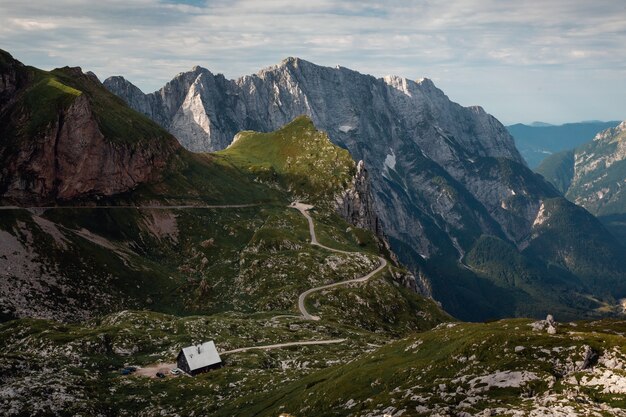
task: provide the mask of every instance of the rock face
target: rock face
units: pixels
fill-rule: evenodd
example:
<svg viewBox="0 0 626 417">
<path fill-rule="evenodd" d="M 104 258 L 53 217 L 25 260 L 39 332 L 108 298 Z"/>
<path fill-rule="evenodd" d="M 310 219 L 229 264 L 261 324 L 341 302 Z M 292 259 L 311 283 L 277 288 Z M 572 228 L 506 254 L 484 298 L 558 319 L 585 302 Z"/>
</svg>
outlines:
<svg viewBox="0 0 626 417">
<path fill-rule="evenodd" d="M 133 189 L 139 184 L 154 178 L 154 174 L 166 166 L 168 154 L 173 150 L 163 146 L 157 146 L 153 149 L 142 148 L 138 149 L 107 143 L 92 113 L 88 99 L 82 94 L 65 110 L 59 113 L 58 121 L 50 127 L 41 140 L 24 147 L 12 158 L 4 162 L 1 180 L 4 197 L 21 201 L 26 201 L 35 197 L 50 200 L 56 199 L 67 200 L 86 195 L 101 195 L 108 196 Z"/>
<path fill-rule="evenodd" d="M 376 204 L 372 194 L 369 176 L 363 161 L 359 161 L 357 165 L 357 170 L 351 185 L 336 201 L 336 207 L 337 211 L 342 217 L 355 226 L 372 231 L 379 237 L 384 238 L 384 231 L 378 216 Z"/>
<path fill-rule="evenodd" d="M 0 119 L 4 123 L 1 129 L 0 152 L 2 167 L 0 173 L 0 196 L 10 200 L 24 202 L 30 201 L 37 202 L 72 199 L 92 195 L 108 196 L 134 189 L 137 185 L 157 178 L 179 146 L 173 138 L 165 139 L 155 137 L 153 142 L 132 143 L 132 138 L 125 142 L 115 141 L 103 133 L 101 125 L 103 117 L 94 110 L 95 91 L 105 95 L 109 94 L 93 75 L 85 74 L 77 68 L 63 70 L 63 76 L 77 81 L 77 87 L 84 86 L 84 91 L 65 85 L 54 76 L 41 72 L 37 76 L 45 81 L 34 82 L 35 72 L 14 61 L 3 67 L 0 88 Z M 52 114 L 48 108 L 34 108 L 29 102 L 29 93 L 42 102 L 50 91 L 58 95 L 53 102 L 43 104 L 54 109 Z M 45 114 L 49 119 L 30 129 L 25 128 L 42 118 L 41 114 Z M 46 83 L 54 89 L 44 90 L 41 84 Z"/>
</svg>

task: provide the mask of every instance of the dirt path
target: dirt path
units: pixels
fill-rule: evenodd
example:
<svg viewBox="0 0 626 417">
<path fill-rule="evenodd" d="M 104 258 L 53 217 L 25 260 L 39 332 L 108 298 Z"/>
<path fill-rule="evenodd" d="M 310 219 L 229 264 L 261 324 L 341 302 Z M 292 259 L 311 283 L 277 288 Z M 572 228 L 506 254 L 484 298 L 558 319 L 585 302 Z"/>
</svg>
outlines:
<svg viewBox="0 0 626 417">
<path fill-rule="evenodd" d="M 175 376 L 170 373 L 170 371 L 178 366 L 176 363 L 158 363 L 156 364 L 149 365 L 145 367 L 138 368 L 134 374 L 135 375 L 153 378 L 157 378 L 156 373 L 161 371 L 166 377 L 170 377 Z"/>
<path fill-rule="evenodd" d="M 320 345 L 332 344 L 343 343 L 347 339 L 333 339 L 329 340 L 318 340 L 308 341 L 292 342 L 270 345 L 247 347 L 235 349 L 228 351 L 220 352 L 220 355 L 222 355 L 240 352 L 244 352 L 250 350 L 267 350 L 295 346 Z"/>
<path fill-rule="evenodd" d="M 375 275 L 387 266 L 387 260 L 379 256 L 380 263 L 378 267 L 366 275 L 358 278 L 339 282 L 313 288 L 307 290 L 300 295 L 298 301 L 298 307 L 303 317 L 308 320 L 320 321 L 320 317 L 311 314 L 306 310 L 305 303 L 306 297 L 310 295 L 311 293 L 330 288 L 357 283 L 365 282 Z M 338 253 L 349 254 L 356 253 L 331 248 L 323 245 L 317 241 L 313 220 L 308 212 L 313 206 L 297 202 L 293 202 L 290 207 L 297 209 L 308 221 L 312 245 L 318 246 L 330 251 Z"/>
<path fill-rule="evenodd" d="M 186 209 L 213 209 L 236 208 L 243 208 L 259 206 L 261 203 L 254 203 L 250 204 L 217 205 L 159 205 L 137 206 L 34 206 L 30 207 L 8 206 L 0 206 L 0 210 L 19 210 L 21 209 L 33 211 L 46 210 L 71 209 L 135 209 L 140 210 L 144 209 L 157 210 Z"/>
</svg>

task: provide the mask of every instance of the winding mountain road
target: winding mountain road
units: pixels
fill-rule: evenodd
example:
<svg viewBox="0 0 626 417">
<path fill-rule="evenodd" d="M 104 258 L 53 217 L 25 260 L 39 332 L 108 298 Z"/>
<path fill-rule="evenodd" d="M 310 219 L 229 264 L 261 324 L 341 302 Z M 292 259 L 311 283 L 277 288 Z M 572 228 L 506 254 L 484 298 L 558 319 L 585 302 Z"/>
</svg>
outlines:
<svg viewBox="0 0 626 417">
<path fill-rule="evenodd" d="M 18 210 L 23 209 L 33 211 L 39 211 L 65 209 L 135 209 L 139 210 L 146 209 L 156 210 L 179 209 L 214 209 L 254 207 L 261 204 L 255 204 L 213 205 L 177 205 L 167 206 L 163 205 L 141 206 L 42 206 L 36 207 L 0 206 L 0 210 Z M 317 321 L 321 318 L 311 314 L 306 310 L 305 303 L 306 297 L 315 292 L 330 288 L 357 283 L 365 282 L 371 278 L 387 266 L 387 261 L 379 256 L 380 263 L 377 268 L 365 275 L 359 278 L 338 282 L 309 289 L 299 295 L 298 306 L 302 317 L 307 320 Z M 332 339 L 330 340 L 321 340 L 290 342 L 270 345 L 246 347 L 220 352 L 221 355 L 254 350 L 267 350 L 295 346 L 319 345 L 343 343 L 347 339 Z M 331 248 L 319 243 L 316 236 L 313 220 L 308 212 L 313 206 L 298 202 L 294 202 L 289 206 L 298 210 L 307 219 L 311 238 L 311 244 L 332 252 L 346 254 L 358 253 Z M 163 368 L 173 369 L 177 364 L 156 364 Z M 152 376 L 152 367 L 144 369 L 146 375 Z M 276 316 L 271 319 L 282 317 Z"/>
<path fill-rule="evenodd" d="M 366 275 L 358 278 L 325 285 L 309 289 L 300 294 L 298 301 L 298 307 L 303 317 L 307 320 L 311 320 L 315 321 L 320 320 L 320 317 L 309 313 L 306 309 L 305 303 L 306 297 L 315 292 L 322 290 L 339 286 L 365 282 L 371 278 L 387 266 L 387 260 L 379 256 L 380 265 L 377 268 Z M 336 253 L 350 254 L 355 253 L 331 248 L 323 245 L 317 241 L 313 220 L 308 212 L 313 206 L 298 202 L 294 202 L 289 206 L 296 209 L 307 219 L 311 238 L 311 245 L 314 245 Z"/>
</svg>

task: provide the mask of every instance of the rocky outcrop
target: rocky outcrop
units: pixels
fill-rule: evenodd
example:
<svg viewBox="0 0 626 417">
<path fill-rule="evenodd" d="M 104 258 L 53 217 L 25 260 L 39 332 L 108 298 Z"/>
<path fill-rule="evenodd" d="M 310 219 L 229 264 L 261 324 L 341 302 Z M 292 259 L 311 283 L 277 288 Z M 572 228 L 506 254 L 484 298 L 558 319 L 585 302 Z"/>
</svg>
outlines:
<svg viewBox="0 0 626 417">
<path fill-rule="evenodd" d="M 336 209 L 339 214 L 351 224 L 358 227 L 372 231 L 380 238 L 385 239 L 383 228 L 380 221 L 376 204 L 371 191 L 371 186 L 368 174 L 363 161 L 358 161 L 356 169 L 356 173 L 353 179 L 351 186 L 342 193 L 336 200 Z"/>
<path fill-rule="evenodd" d="M 573 176 L 566 195 L 571 200 L 596 214 L 619 214 L 626 213 L 626 205 L 624 201 L 623 176 L 624 164 L 626 157 L 626 121 L 616 127 L 608 129 L 600 133 L 589 143 L 577 149 L 574 154 Z"/>
<path fill-rule="evenodd" d="M 604 130 L 587 143 L 573 150 L 549 156 L 536 170 L 562 191 L 568 199 L 583 207 L 598 216 L 605 216 L 626 214 L 626 207 L 623 183 L 626 157 L 626 122 L 622 122 L 618 126 Z"/>
<path fill-rule="evenodd" d="M 19 152 L 4 162 L 0 176 L 3 197 L 19 201 L 40 200 L 68 200 L 87 195 L 97 195 L 108 196 L 134 189 L 139 184 L 157 178 L 173 151 L 174 146 L 158 142 L 150 147 L 132 147 L 108 142 L 98 127 L 87 97 L 81 94 L 67 109 L 60 112 L 56 123 L 52 125 L 40 140 L 31 142 L 20 148 Z"/>
<path fill-rule="evenodd" d="M 105 117 L 96 113 L 93 103 L 97 94 L 110 95 L 93 74 L 85 74 L 78 68 L 65 68 L 62 73 L 84 87 L 85 92 L 62 84 L 52 75 L 48 83 L 55 89 L 72 92 L 59 97 L 58 102 L 45 104 L 49 108 L 38 108 L 22 99 L 26 95 L 38 96 L 39 90 L 31 92 L 32 85 L 24 81 L 31 79 L 28 70 L 15 60 L 11 65 L 3 66 L 0 96 L 0 118 L 3 123 L 0 140 L 0 196 L 11 201 L 36 203 L 58 200 L 67 200 L 88 196 L 108 196 L 132 190 L 142 183 L 158 179 L 180 145 L 172 138 L 155 137 L 153 141 L 145 140 L 134 140 L 132 128 L 122 141 L 105 136 L 101 127 Z M 34 122 L 43 119 L 42 113 L 50 120 L 33 129 Z M 126 120 L 130 127 L 132 120 Z"/>
</svg>

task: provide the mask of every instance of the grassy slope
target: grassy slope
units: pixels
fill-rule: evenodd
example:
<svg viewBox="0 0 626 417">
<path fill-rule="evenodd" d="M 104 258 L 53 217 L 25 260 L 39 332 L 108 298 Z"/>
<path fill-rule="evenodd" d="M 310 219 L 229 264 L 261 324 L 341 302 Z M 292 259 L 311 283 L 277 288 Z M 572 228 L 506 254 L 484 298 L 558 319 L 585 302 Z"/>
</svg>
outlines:
<svg viewBox="0 0 626 417">
<path fill-rule="evenodd" d="M 530 320 L 520 319 L 477 324 L 451 323 L 392 342 L 387 334 L 366 331 L 347 325 L 325 325 L 293 319 L 270 319 L 270 314 L 251 316 L 231 313 L 219 315 L 180 318 L 149 312 L 121 312 L 79 325 L 67 325 L 41 320 L 20 320 L 0 325 L 0 348 L 1 366 L 5 390 L 0 392 L 0 402 L 7 410 L 15 406 L 33 415 L 51 415 L 54 405 L 62 410 L 58 415 L 93 414 L 157 416 L 163 414 L 233 416 L 274 416 L 282 412 L 298 415 L 349 416 L 390 413 L 405 410 L 405 415 L 455 415 L 463 411 L 475 414 L 488 408 L 500 415 L 528 414 L 532 409 L 555 413 L 567 406 L 582 415 L 591 415 L 592 410 L 602 411 L 600 415 L 616 415 L 626 404 L 626 394 L 621 387 L 626 378 L 623 366 L 626 361 L 625 322 L 612 320 L 558 324 L 556 336 L 532 329 Z M 220 350 L 301 340 L 346 338 L 346 343 L 323 346 L 295 347 L 271 351 L 254 351 L 223 356 L 226 367 L 194 378 L 182 377 L 159 380 L 119 375 L 119 369 L 126 365 L 148 365 L 160 360 L 172 361 L 180 347 L 208 338 L 215 339 Z M 500 380 L 506 378 L 504 371 L 533 373 L 529 381 L 509 387 L 500 387 L 481 381 L 481 377 L 500 374 Z M 585 383 L 611 375 L 613 383 L 597 386 Z M 581 369 L 588 349 L 593 355 L 588 369 Z M 16 397 L 5 394 L 13 390 L 29 394 Z M 604 386 L 618 391 L 614 394 L 604 392 Z"/>
<path fill-rule="evenodd" d="M 389 413 L 404 409 L 407 415 L 432 415 L 437 412 L 447 415 L 456 415 L 462 411 L 474 414 L 487 408 L 498 409 L 495 415 L 511 415 L 516 411 L 527 412 L 542 405 L 541 397 L 552 394 L 554 399 L 550 403 L 553 413 L 557 407 L 567 405 L 587 416 L 592 409 L 600 410 L 603 404 L 622 408 L 626 403 L 626 395 L 602 394 L 602 388 L 582 387 L 576 383 L 586 375 L 596 374 L 594 370 L 575 372 L 573 363 L 584 359 L 585 345 L 598 355 L 613 351 L 623 361 L 625 357 L 624 322 L 610 322 L 582 323 L 560 326 L 558 335 L 551 336 L 542 331 L 532 331 L 529 320 L 504 320 L 487 324 L 461 324 L 446 326 L 392 343 L 351 363 L 315 373 L 300 380 L 266 393 L 237 401 L 221 410 L 217 415 L 228 415 L 238 409 L 246 416 L 272 416 L 280 411 L 300 415 L 319 415 L 350 416 Z M 534 372 L 537 378 L 518 387 L 494 387 L 471 379 L 504 371 Z M 577 389 L 577 397 L 568 396 L 565 391 Z M 624 378 L 624 372 L 616 369 L 617 378 Z M 600 374 L 609 367 L 599 366 Z M 608 408 L 605 415 L 612 415 Z"/>
<path fill-rule="evenodd" d="M 325 133 L 317 131 L 308 117 L 301 116 L 279 130 L 271 133 L 242 132 L 228 148 L 215 154 L 237 166 L 243 167 L 260 181 L 276 183 L 285 188 L 294 196 L 314 202 L 326 201 L 347 186 L 355 172 L 355 164 L 347 151 L 332 144 Z"/>
<path fill-rule="evenodd" d="M 28 401 L 13 401 L 0 392 L 0 403 L 32 415 L 61 414 L 156 415 L 160 413 L 213 414 L 237 399 L 258 393 L 260 389 L 281 386 L 316 371 L 347 362 L 393 338 L 424 330 L 451 319 L 432 302 L 396 285 L 389 274 L 403 272 L 397 268 L 386 269 L 365 285 L 329 290 L 311 297 L 312 308 L 322 316 L 321 323 L 286 317 L 270 320 L 273 315 L 296 314 L 297 295 L 309 287 L 365 274 L 376 266 L 378 250 L 372 233 L 350 227 L 322 203 L 312 212 L 321 239 L 331 246 L 362 253 L 358 256 L 338 254 L 310 246 L 306 219 L 295 210 L 287 207 L 288 200 L 305 195 L 304 188 L 290 195 L 293 176 L 278 174 L 264 184 L 258 184 L 259 173 L 233 155 L 197 155 L 195 168 L 166 177 L 162 183 L 150 185 L 102 204 L 154 203 L 162 191 L 167 197 L 159 202 L 251 202 L 262 197 L 262 205 L 240 209 L 183 209 L 157 210 L 107 209 L 62 209 L 45 211 L 43 215 L 67 235 L 84 228 L 116 248 L 113 252 L 72 237 L 70 248 L 47 251 L 50 262 L 70 252 L 90 270 L 76 271 L 75 279 L 82 284 L 91 271 L 116 269 L 117 279 L 112 286 L 134 301 L 129 305 L 178 314 L 209 313 L 213 315 L 175 317 L 147 311 L 116 313 L 80 324 L 61 324 L 49 321 L 22 319 L 0 325 L 2 375 L 5 388 L 23 392 Z M 119 369 L 126 364 L 149 364 L 159 360 L 172 361 L 179 347 L 207 339 L 215 339 L 220 349 L 314 339 L 347 338 L 341 345 L 302 347 L 226 356 L 226 368 L 204 376 L 163 381 L 119 376 Z M 54 247 L 49 236 L 30 219 L 31 213 L 15 211 L 16 220 L 1 227 L 11 233 L 41 237 L 45 247 Z M 333 185 L 321 180 L 309 195 L 320 203 L 333 194 Z M 212 177 L 202 177 L 214 169 L 223 169 L 234 176 L 223 179 L 227 184 L 212 184 Z M 157 217 L 166 217 L 170 226 L 159 232 L 153 223 Z M 91 249 L 102 252 L 103 257 L 91 256 Z M 118 257 L 117 250 L 127 254 L 125 262 Z M 346 161 L 347 174 L 354 162 Z M 302 162 L 295 151 L 294 161 Z M 29 382 L 36 374 L 37 383 Z"/>
<path fill-rule="evenodd" d="M 32 81 L 22 94 L 15 106 L 15 112 L 25 112 L 28 116 L 29 121 L 25 129 L 17 127 L 19 131 L 18 135 L 27 138 L 36 136 L 44 132 L 49 125 L 56 122 L 60 112 L 68 108 L 78 96 L 85 95 L 89 100 L 102 132 L 107 140 L 116 143 L 142 144 L 148 141 L 161 140 L 173 140 L 172 136 L 149 119 L 128 107 L 120 98 L 109 92 L 96 80 L 86 75 L 81 73 L 79 69 L 66 67 L 49 71 L 45 71 L 32 67 L 24 67 L 21 71 L 27 72 Z"/>
<path fill-rule="evenodd" d="M 83 95 L 87 97 L 100 128 L 106 139 L 114 143 L 123 144 L 146 145 L 153 141 L 168 141 L 176 143 L 174 138 L 166 131 L 144 116 L 128 107 L 124 102 L 101 85 L 94 77 L 84 74 L 77 68 L 63 67 L 48 72 L 33 67 L 23 66 L 4 51 L 0 51 L 0 66 L 3 71 L 12 68 L 25 83 L 17 98 L 5 112 L 7 117 L 2 128 L 3 137 L 10 139 L 31 140 L 46 131 L 50 125 L 56 123 L 60 113 L 69 107 L 77 97 Z M 18 120 L 18 125 L 12 124 Z"/>
</svg>

